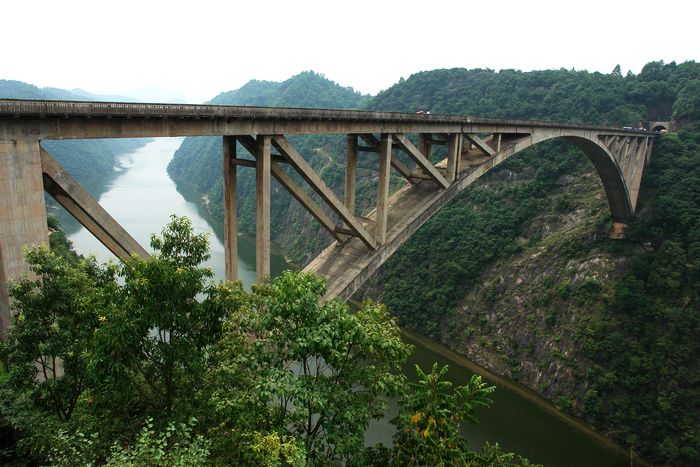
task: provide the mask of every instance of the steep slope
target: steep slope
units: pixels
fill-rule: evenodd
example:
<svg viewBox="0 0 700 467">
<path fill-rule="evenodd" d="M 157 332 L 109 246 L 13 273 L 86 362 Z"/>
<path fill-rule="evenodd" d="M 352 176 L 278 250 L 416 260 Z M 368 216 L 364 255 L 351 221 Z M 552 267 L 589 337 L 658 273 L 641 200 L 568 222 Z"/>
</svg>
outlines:
<svg viewBox="0 0 700 467">
<path fill-rule="evenodd" d="M 107 183 L 114 177 L 115 173 L 114 169 L 119 155 L 132 151 L 145 143 L 144 139 L 113 139 L 109 140 L 45 141 L 41 145 L 94 196 L 99 197 Z M 40 99 L 61 100 L 102 100 L 97 96 L 81 91 L 77 94 L 70 91 L 54 88 L 40 88 L 23 82 L 7 80 L 0 80 L 0 98 Z M 51 211 L 57 211 L 64 230 L 70 232 L 78 228 L 78 223 L 51 200 L 49 200 Z"/>
<path fill-rule="evenodd" d="M 583 418 L 651 460 L 676 465 L 696 465 L 700 460 L 698 402 L 700 323 L 697 276 L 700 217 L 698 128 L 690 128 L 677 135 L 665 136 L 655 151 L 653 163 L 645 175 L 638 215 L 629 230 L 628 241 L 608 240 L 609 210 L 597 176 L 583 154 L 562 144 L 537 147 L 503 165 L 430 220 L 388 262 L 362 293 L 385 302 L 404 324 L 441 341 L 499 373 L 515 379 L 555 401 L 559 407 Z M 626 92 L 619 105 L 640 106 L 648 113 L 674 108 L 700 74 L 698 64 L 649 64 L 638 77 L 604 77 L 608 88 Z M 446 96 L 419 96 L 390 89 L 371 102 L 381 108 L 409 107 L 421 100 L 450 112 L 455 104 Z M 583 115 L 577 106 L 592 103 L 586 87 L 573 87 L 567 98 L 548 107 L 554 116 Z M 617 109 L 586 108 L 600 122 L 611 121 Z M 547 118 L 545 105 L 525 97 L 537 118 Z M 488 104 L 483 111 L 499 117 L 498 109 Z M 463 78 L 464 92 L 455 92 L 455 98 L 463 99 L 469 80 Z M 496 79 L 491 85 L 503 92 L 508 87 Z M 413 96 L 411 105 L 402 102 L 406 95 Z"/>
</svg>

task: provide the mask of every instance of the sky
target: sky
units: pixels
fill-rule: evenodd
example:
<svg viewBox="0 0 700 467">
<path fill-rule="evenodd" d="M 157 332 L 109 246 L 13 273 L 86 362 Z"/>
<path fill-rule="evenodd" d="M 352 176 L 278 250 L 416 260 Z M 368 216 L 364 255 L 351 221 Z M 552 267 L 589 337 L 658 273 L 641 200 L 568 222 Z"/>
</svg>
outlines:
<svg viewBox="0 0 700 467">
<path fill-rule="evenodd" d="M 638 73 L 646 62 L 657 60 L 672 61 L 700 60 L 699 2 L 693 0 L 637 1 L 615 0 L 558 1 L 464 0 L 343 0 L 271 0 L 167 0 L 93 0 L 5 1 L 0 8 L 0 78 L 24 81 L 42 87 L 79 88 L 92 93 L 131 96 L 143 101 L 162 101 L 179 98 L 196 104 L 210 99 L 222 92 L 237 89 L 252 79 L 282 81 L 305 70 L 313 70 L 342 85 L 372 95 L 419 71 L 451 67 L 530 70 L 564 68 L 609 73 L 619 63 L 623 72 Z"/>
</svg>

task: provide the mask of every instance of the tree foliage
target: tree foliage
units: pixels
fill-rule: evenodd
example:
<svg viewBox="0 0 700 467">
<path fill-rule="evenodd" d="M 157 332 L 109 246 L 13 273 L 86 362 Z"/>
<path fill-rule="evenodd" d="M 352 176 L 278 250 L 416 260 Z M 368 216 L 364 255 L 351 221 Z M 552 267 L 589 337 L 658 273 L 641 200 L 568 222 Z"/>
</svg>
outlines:
<svg viewBox="0 0 700 467">
<path fill-rule="evenodd" d="M 370 420 L 382 417 L 387 409 L 387 396 L 401 396 L 407 411 L 424 413 L 428 436 L 400 437 L 389 450 L 400 464 L 408 451 L 419 452 L 423 459 L 465 459 L 473 455 L 457 432 L 462 419 L 473 419 L 473 408 L 490 405 L 487 397 L 493 389 L 476 378 L 450 395 L 443 370 L 421 375 L 421 382 L 408 389 L 401 369 L 412 347 L 402 342 L 399 330 L 383 305 L 367 301 L 356 312 L 337 300 L 325 301 L 326 281 L 309 273 L 290 272 L 245 292 L 240 283 L 211 283 L 211 271 L 200 264 L 209 257 L 207 236 L 195 234 L 188 219 L 173 217 L 160 236 L 152 236 L 153 255 L 146 259 L 134 257 L 121 266 L 97 264 L 94 259 L 67 260 L 42 247 L 26 251 L 33 276 L 20 279 L 12 286 L 13 318 L 1 352 L 9 374 L 0 384 L 3 405 L 0 417 L 13 426 L 20 440 L 18 448 L 34 462 L 58 465 L 82 464 L 131 465 L 322 465 L 365 464 L 364 434 Z M 402 414 L 397 425 L 408 423 Z"/>
</svg>

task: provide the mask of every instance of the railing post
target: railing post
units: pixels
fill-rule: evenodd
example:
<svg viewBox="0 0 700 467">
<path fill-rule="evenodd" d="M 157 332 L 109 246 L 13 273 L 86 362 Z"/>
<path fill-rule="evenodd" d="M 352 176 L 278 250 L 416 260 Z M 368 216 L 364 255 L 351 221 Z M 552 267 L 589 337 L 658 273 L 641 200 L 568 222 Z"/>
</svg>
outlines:
<svg viewBox="0 0 700 467">
<path fill-rule="evenodd" d="M 387 231 L 388 205 L 391 157 L 392 145 L 392 134 L 382 134 L 380 143 L 379 158 L 378 188 L 377 197 L 376 222 L 375 238 L 380 245 L 386 242 Z"/>
<path fill-rule="evenodd" d="M 224 219 L 225 241 L 225 276 L 227 281 L 234 281 L 238 280 L 238 256 L 237 239 L 238 235 L 237 216 L 237 165 L 235 159 L 237 158 L 236 149 L 236 138 L 233 136 L 223 136 L 223 143 L 224 188 Z"/>
<path fill-rule="evenodd" d="M 272 137 L 268 135 L 258 135 L 257 140 L 256 169 L 256 277 L 258 284 L 270 275 L 270 214 L 271 142 Z"/>
</svg>

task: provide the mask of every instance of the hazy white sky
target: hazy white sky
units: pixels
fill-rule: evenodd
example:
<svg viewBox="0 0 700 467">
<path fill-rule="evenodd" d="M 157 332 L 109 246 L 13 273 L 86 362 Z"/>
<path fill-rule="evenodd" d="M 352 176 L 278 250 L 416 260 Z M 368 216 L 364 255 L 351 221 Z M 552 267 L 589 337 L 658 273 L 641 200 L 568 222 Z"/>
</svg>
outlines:
<svg viewBox="0 0 700 467">
<path fill-rule="evenodd" d="M 634 1 L 604 0 L 565 1 L 519 0 L 448 1 L 444 0 L 324 0 L 255 0 L 239 1 L 189 0 L 131 0 L 109 1 L 11 0 L 0 6 L 0 79 L 16 79 L 43 87 L 80 88 L 95 93 L 124 95 L 155 99 L 178 96 L 192 102 L 205 101 L 224 91 L 236 89 L 252 78 L 279 81 L 310 68 L 345 86 L 373 94 L 418 71 L 451 67 L 532 70 L 558 68 L 610 72 L 618 62 L 624 71 L 638 73 L 646 62 L 656 60 L 673 61 L 700 60 L 699 3 L 694 0 Z"/>
</svg>

